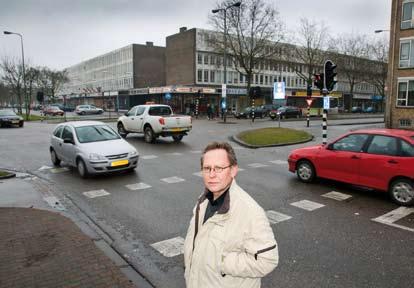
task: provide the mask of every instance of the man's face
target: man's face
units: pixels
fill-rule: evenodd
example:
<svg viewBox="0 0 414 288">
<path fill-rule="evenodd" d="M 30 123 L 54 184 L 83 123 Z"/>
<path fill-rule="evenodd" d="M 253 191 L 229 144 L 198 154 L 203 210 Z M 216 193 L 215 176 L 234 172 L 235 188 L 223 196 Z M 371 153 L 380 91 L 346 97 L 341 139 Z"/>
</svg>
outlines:
<svg viewBox="0 0 414 288">
<path fill-rule="evenodd" d="M 213 193 L 215 199 L 217 199 L 228 187 L 237 173 L 238 169 L 237 165 L 229 167 L 228 166 L 230 165 L 228 158 L 227 153 L 224 149 L 214 149 L 216 150 L 211 150 L 205 153 L 203 163 L 203 168 L 210 167 L 211 171 L 210 172 L 206 171 L 202 171 L 204 183 L 207 189 Z M 220 172 L 214 171 L 213 167 L 227 167 Z"/>
</svg>

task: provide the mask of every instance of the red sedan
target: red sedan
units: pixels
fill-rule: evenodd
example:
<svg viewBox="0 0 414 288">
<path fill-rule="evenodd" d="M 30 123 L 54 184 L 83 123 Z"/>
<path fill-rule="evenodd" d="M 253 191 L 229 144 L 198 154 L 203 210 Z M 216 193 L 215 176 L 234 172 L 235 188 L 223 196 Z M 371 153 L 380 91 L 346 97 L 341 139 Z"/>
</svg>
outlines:
<svg viewBox="0 0 414 288">
<path fill-rule="evenodd" d="M 414 131 L 391 129 L 371 129 L 353 131 L 342 136 L 327 145 L 320 145 L 293 150 L 288 158 L 290 172 L 296 173 L 301 182 L 311 182 L 317 177 L 325 178 L 371 188 L 382 191 L 388 191 L 393 201 L 400 205 L 411 206 L 414 202 Z"/>
</svg>

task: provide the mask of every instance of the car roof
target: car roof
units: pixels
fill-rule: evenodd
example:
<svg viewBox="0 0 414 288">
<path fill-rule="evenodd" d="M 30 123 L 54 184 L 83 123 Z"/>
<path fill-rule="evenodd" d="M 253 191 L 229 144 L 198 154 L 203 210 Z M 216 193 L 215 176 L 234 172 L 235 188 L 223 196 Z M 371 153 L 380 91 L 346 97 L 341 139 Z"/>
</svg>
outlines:
<svg viewBox="0 0 414 288">
<path fill-rule="evenodd" d="M 67 125 L 72 126 L 74 128 L 82 127 L 86 126 L 99 125 L 108 125 L 100 121 L 70 121 L 68 122 L 58 124 L 58 126 L 62 126 Z"/>
<path fill-rule="evenodd" d="M 398 129 L 377 128 L 373 129 L 361 129 L 352 131 L 351 133 L 361 133 L 374 134 L 398 136 L 413 137 L 414 135 L 414 131 L 399 129 Z"/>
</svg>

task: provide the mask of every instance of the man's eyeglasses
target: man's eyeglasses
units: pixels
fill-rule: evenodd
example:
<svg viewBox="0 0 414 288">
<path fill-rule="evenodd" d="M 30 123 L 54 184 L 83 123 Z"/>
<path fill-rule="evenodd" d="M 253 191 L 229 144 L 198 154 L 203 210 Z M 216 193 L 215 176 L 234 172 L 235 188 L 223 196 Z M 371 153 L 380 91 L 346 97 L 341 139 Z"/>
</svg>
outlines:
<svg viewBox="0 0 414 288">
<path fill-rule="evenodd" d="M 212 167 L 206 166 L 207 167 L 202 167 L 202 171 L 204 174 L 208 174 L 212 172 L 210 171 L 214 171 L 216 173 L 221 173 L 226 169 L 232 166 L 233 165 L 231 165 L 224 167 L 216 166 Z"/>
</svg>

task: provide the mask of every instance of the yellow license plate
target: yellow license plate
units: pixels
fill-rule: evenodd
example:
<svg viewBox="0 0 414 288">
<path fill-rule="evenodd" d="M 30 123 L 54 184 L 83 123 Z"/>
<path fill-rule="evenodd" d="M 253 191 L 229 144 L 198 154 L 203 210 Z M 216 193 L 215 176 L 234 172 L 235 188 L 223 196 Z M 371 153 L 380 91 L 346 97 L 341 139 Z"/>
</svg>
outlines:
<svg viewBox="0 0 414 288">
<path fill-rule="evenodd" d="M 113 167 L 118 166 L 126 165 L 130 162 L 127 160 L 118 160 L 120 161 L 115 161 L 111 163 L 112 168 Z"/>
<path fill-rule="evenodd" d="M 182 128 L 172 128 L 171 131 L 174 132 L 179 132 L 183 130 Z"/>
</svg>

